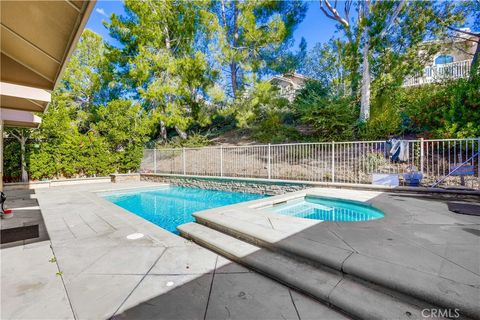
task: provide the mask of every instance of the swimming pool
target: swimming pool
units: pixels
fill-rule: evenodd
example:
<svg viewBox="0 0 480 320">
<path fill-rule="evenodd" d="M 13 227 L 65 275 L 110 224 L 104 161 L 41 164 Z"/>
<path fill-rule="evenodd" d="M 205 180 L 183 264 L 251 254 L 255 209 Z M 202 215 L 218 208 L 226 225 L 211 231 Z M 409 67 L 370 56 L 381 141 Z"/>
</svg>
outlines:
<svg viewBox="0 0 480 320">
<path fill-rule="evenodd" d="M 192 213 L 199 211 L 267 197 L 266 195 L 210 190 L 196 188 L 178 187 L 172 186 L 152 190 L 134 191 L 117 194 L 107 195 L 102 195 L 105 199 L 171 232 L 178 234 L 176 227 L 182 224 L 194 221 Z"/>
<path fill-rule="evenodd" d="M 290 201 L 284 204 L 274 206 L 269 209 L 271 211 L 279 214 L 315 220 L 332 221 L 355 222 L 373 220 L 383 218 L 384 214 L 379 210 L 367 204 L 355 201 L 330 198 L 307 196 L 301 199 Z"/>
</svg>

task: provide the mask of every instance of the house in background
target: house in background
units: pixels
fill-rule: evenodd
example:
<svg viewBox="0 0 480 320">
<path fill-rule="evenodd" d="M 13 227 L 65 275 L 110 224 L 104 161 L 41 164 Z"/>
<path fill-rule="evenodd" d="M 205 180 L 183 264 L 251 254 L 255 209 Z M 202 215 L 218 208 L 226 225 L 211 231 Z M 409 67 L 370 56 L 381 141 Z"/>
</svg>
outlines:
<svg viewBox="0 0 480 320">
<path fill-rule="evenodd" d="M 271 77 L 269 80 L 274 86 L 278 87 L 280 91 L 280 95 L 290 101 L 291 103 L 294 99 L 298 90 L 302 89 L 305 85 L 306 82 L 309 78 L 294 72 L 289 73 L 285 73 L 284 75 L 279 75 Z"/>
<path fill-rule="evenodd" d="M 414 86 L 436 82 L 447 79 L 456 79 L 469 77 L 472 61 L 478 45 L 480 37 L 460 32 L 458 32 L 448 38 L 443 40 L 426 41 L 426 44 L 433 43 L 441 45 L 441 49 L 433 58 L 430 62 L 425 65 L 423 72 L 407 79 L 404 83 L 404 86 Z M 470 33 L 475 33 L 467 28 L 462 30 Z"/>
</svg>

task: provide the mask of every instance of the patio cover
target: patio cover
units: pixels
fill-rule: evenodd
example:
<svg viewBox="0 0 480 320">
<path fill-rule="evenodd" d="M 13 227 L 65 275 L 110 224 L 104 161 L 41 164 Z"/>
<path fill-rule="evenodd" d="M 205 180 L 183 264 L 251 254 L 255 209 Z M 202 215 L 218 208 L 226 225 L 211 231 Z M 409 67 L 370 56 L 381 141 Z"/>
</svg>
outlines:
<svg viewBox="0 0 480 320">
<path fill-rule="evenodd" d="M 19 1 L 1 0 L 0 5 L 0 127 L 0 167 L 3 174 L 3 126 L 27 127 L 34 128 L 40 124 L 40 118 L 31 112 L 42 113 L 46 108 L 51 99 L 50 93 L 57 85 L 65 66 L 79 39 L 96 1 L 75 1 L 71 0 L 47 1 Z M 0 190 L 4 188 L 0 179 Z"/>
</svg>

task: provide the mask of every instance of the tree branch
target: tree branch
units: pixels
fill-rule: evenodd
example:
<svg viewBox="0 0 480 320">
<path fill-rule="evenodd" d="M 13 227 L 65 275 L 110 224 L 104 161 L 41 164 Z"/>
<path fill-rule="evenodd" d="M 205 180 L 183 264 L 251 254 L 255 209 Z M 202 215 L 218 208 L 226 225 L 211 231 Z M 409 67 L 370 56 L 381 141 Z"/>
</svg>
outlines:
<svg viewBox="0 0 480 320">
<path fill-rule="evenodd" d="M 455 45 L 453 45 L 454 48 L 464 53 L 465 54 L 469 55 L 473 57 L 474 55 L 475 54 L 471 53 L 460 47 Z"/>
<path fill-rule="evenodd" d="M 469 42 L 480 43 L 480 35 L 476 40 L 474 39 L 467 38 L 460 36 L 456 35 L 452 35 L 451 37 L 463 40 L 467 42 L 467 41 Z"/>
<path fill-rule="evenodd" d="M 21 140 L 20 136 L 15 134 L 13 131 L 10 131 L 9 134 L 13 136 L 15 138 L 20 142 Z"/>
<path fill-rule="evenodd" d="M 352 1 L 347 0 L 345 3 L 344 8 L 345 19 L 350 25 L 350 20 L 349 16 L 352 3 Z"/>
<path fill-rule="evenodd" d="M 394 12 L 390 18 L 385 28 L 382 32 L 380 36 L 381 37 L 385 36 L 385 35 L 388 31 L 393 25 L 395 21 L 395 20 L 399 15 L 405 3 L 405 0 L 401 0 L 397 6 Z"/>
<path fill-rule="evenodd" d="M 329 18 L 337 21 L 342 24 L 345 28 L 349 28 L 350 27 L 349 23 L 345 18 L 341 17 L 339 13 L 336 8 L 336 3 L 335 1 L 335 6 L 331 6 L 333 5 L 328 1 L 330 0 L 320 0 L 320 8 L 323 13 Z M 323 5 L 324 3 L 327 8 L 326 10 L 324 6 Z M 348 2 L 344 4 L 347 5 Z M 328 13 L 327 11 L 328 8 Z"/>
<path fill-rule="evenodd" d="M 470 31 L 463 30 L 449 26 L 447 26 L 447 28 L 453 31 L 459 32 L 465 34 L 466 34 L 471 36 L 480 37 L 480 33 L 468 32 Z"/>
</svg>

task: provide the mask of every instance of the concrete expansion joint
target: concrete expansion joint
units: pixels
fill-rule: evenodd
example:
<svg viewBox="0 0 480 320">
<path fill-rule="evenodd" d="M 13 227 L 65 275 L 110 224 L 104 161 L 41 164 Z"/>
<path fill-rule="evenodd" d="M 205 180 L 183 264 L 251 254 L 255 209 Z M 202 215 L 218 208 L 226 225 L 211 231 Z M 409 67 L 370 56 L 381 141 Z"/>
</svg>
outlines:
<svg viewBox="0 0 480 320">
<path fill-rule="evenodd" d="M 275 230 L 275 229 L 270 219 L 270 218 L 267 217 L 267 219 L 272 229 Z"/>
<path fill-rule="evenodd" d="M 130 297 L 133 293 L 140 285 L 143 282 L 147 275 L 149 275 L 151 271 L 158 262 L 166 252 L 169 248 L 167 246 L 159 255 L 155 261 L 152 264 L 148 270 L 142 277 L 138 282 L 123 300 L 117 308 L 113 313 L 109 319 L 114 319 L 117 314 L 122 307 Z"/>
<path fill-rule="evenodd" d="M 205 311 L 203 319 L 205 320 L 207 317 L 208 306 L 209 306 L 211 295 L 212 293 L 215 276 L 216 271 L 218 263 L 218 254 L 215 261 L 215 265 L 213 270 L 212 277 L 210 285 L 209 292 L 206 305 L 205 307 Z"/>
<path fill-rule="evenodd" d="M 328 302 L 329 304 L 331 300 L 330 298 L 332 294 L 340 283 L 341 283 L 345 280 L 345 276 L 342 272 L 341 277 L 337 283 L 335 285 L 330 291 L 328 294 L 327 299 L 326 299 Z"/>
<path fill-rule="evenodd" d="M 299 315 L 298 309 L 293 298 L 290 287 L 288 290 L 288 292 L 290 296 L 291 301 L 293 305 L 297 316 L 299 320 L 301 320 L 300 313 Z"/>
<path fill-rule="evenodd" d="M 342 277 L 344 272 L 345 273 L 344 269 L 344 265 L 347 260 L 354 254 L 355 254 L 355 252 L 351 252 L 342 262 L 340 268 L 341 273 L 342 271 Z"/>
<path fill-rule="evenodd" d="M 62 283 L 63 289 L 64 287 L 66 297 L 73 316 L 74 320 L 78 319 L 78 316 L 75 309 L 72 304 L 71 298 L 69 292 L 65 283 L 65 280 L 59 265 L 58 260 L 53 247 L 51 241 L 49 246 L 52 252 L 55 261 L 54 261 L 58 271 L 58 274 L 57 274 L 60 278 Z"/>
</svg>

